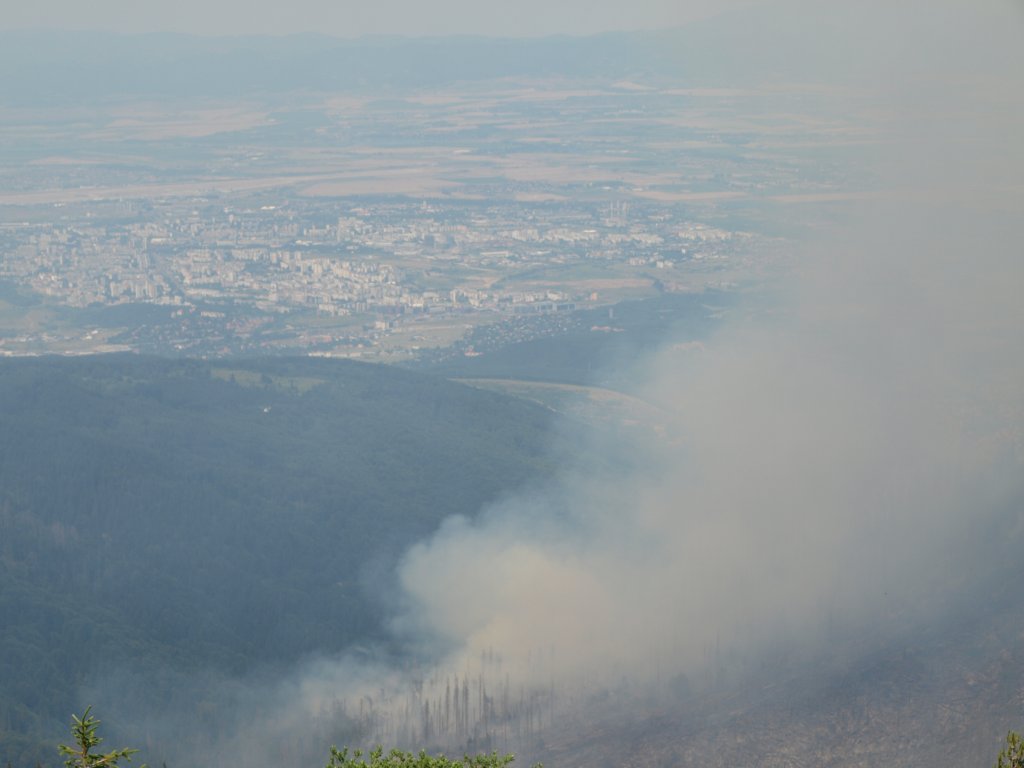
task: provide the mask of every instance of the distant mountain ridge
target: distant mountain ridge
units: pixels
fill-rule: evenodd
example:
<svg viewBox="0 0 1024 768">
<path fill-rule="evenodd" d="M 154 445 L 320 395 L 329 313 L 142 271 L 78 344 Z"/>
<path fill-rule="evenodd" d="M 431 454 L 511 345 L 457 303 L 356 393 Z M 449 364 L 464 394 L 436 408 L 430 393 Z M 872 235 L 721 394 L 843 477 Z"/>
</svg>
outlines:
<svg viewBox="0 0 1024 768">
<path fill-rule="evenodd" d="M 962 28 L 977 34 L 995 17 L 970 4 L 933 10 L 913 3 L 888 5 L 883 13 L 853 5 L 784 2 L 733 8 L 676 28 L 571 36 L 515 38 L 473 36 L 421 37 L 376 36 L 350 39 L 317 34 L 212 37 L 174 33 L 122 34 L 96 31 L 0 30 L 0 105 L 87 103 L 95 99 L 148 98 L 232 99 L 323 92 L 346 92 L 377 96 L 505 79 L 594 78 L 609 82 L 632 78 L 679 87 L 755 87 L 767 84 L 815 84 L 832 88 L 852 83 L 877 85 L 908 64 L 863 56 L 864 49 L 911 52 L 918 48 L 941 60 L 944 28 Z M 934 61 L 908 59 L 926 75 Z M 998 47 L 979 56 L 985 66 L 998 55 Z M 906 28 L 918 30 L 918 39 L 907 41 L 901 36 Z M 965 72 L 981 65 L 968 61 Z"/>
<path fill-rule="evenodd" d="M 765 9 L 749 9 L 741 13 L 725 13 L 676 28 L 576 36 L 560 35 L 532 38 L 508 38 L 465 35 L 415 38 L 380 36 L 346 39 L 317 34 L 209 37 L 174 33 L 121 34 L 95 31 L 10 30 L 0 32 L 0 104 L 59 103 L 130 97 L 230 99 L 310 92 L 348 92 L 377 96 L 505 79 L 636 79 L 695 87 L 748 85 L 771 79 L 807 80 L 842 71 L 847 62 L 834 45 L 790 28 L 777 14 Z M 803 45 L 815 44 L 829 65 L 810 71 L 791 58 L 787 45 Z M 771 45 L 778 38 L 786 45 Z"/>
<path fill-rule="evenodd" d="M 0 104 L 60 103 L 132 97 L 233 99 L 307 92 L 348 92 L 377 96 L 505 79 L 634 79 L 690 87 L 743 87 L 771 82 L 828 82 L 848 78 L 852 53 L 875 36 L 889 34 L 887 22 L 853 10 L 838 12 L 835 6 L 799 6 L 800 25 L 792 25 L 792 4 L 785 4 L 791 13 L 781 13 L 774 5 L 730 10 L 675 28 L 577 36 L 559 35 L 531 38 L 469 36 L 425 37 L 374 36 L 350 39 L 317 34 L 212 37 L 174 33 L 122 34 L 96 31 L 0 30 Z M 913 10 L 895 8 L 895 16 L 913 15 Z M 811 70 L 805 65 L 809 55 L 816 63 Z"/>
<path fill-rule="evenodd" d="M 73 101 L 122 96 L 146 96 L 218 98 L 303 91 L 352 91 L 376 94 L 509 77 L 618 77 L 641 73 L 655 74 L 669 64 L 660 33 L 618 33 L 582 38 L 496 39 L 477 37 L 427 38 L 417 39 L 379 37 L 345 40 L 312 34 L 277 37 L 203 37 L 164 33 L 129 35 L 94 32 L 0 32 L 0 102 Z"/>
</svg>

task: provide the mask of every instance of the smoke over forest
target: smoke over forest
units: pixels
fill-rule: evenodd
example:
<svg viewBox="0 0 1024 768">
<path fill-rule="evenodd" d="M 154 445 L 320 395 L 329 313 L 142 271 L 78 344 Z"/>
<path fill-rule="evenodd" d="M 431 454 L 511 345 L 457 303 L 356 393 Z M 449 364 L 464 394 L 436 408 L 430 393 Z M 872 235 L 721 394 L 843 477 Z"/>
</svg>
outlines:
<svg viewBox="0 0 1024 768">
<path fill-rule="evenodd" d="M 400 664 L 356 650 L 343 659 L 313 661 L 291 676 L 238 688 L 239 731 L 210 737 L 208 746 L 249 765 L 277 739 L 315 741 L 312 724 L 342 712 L 365 741 L 446 747 L 520 749 L 565 714 L 607 695 L 631 702 L 698 696 L 704 691 L 787 674 L 799 665 L 818 665 L 823 674 L 860 654 L 949 620 L 1008 578 L 1018 578 L 1024 450 L 1024 263 L 1021 246 L 1024 103 L 1022 92 L 1024 15 L 1018 5 L 987 3 L 957 10 L 953 4 L 872 5 L 858 5 L 852 29 L 825 18 L 825 9 L 791 8 L 806 34 L 840 35 L 851 81 L 834 87 L 840 110 L 871 110 L 875 140 L 864 166 L 878 178 L 875 191 L 855 199 L 779 205 L 779 214 L 800 219 L 806 236 L 781 276 L 767 287 L 750 291 L 712 340 L 697 348 L 685 335 L 645 358 L 631 374 L 653 414 L 652 422 L 592 439 L 553 484 L 495 502 L 474 519 L 453 518 L 402 556 L 391 596 L 393 635 L 411 654 Z M 766 37 L 750 55 L 753 63 L 775 43 Z"/>
<path fill-rule="evenodd" d="M 1013 550 L 1020 541 L 1024 311 L 1019 224 L 1022 196 L 1013 179 L 1023 166 L 1014 134 L 1021 126 L 1019 42 L 1023 19 L 1008 8 L 1011 41 L 989 26 L 950 29 L 951 8 L 930 6 L 921 34 L 939 17 L 949 41 L 917 40 L 910 25 L 872 56 L 904 60 L 901 69 L 879 72 L 873 96 L 887 113 L 874 160 L 880 180 L 875 198 L 807 214 L 821 217 L 782 285 L 734 312 L 726 326 L 701 352 L 678 342 L 655 354 L 633 373 L 661 416 L 626 452 L 636 460 L 602 472 L 568 471 L 557 491 L 501 502 L 473 522 L 455 519 L 407 554 L 399 571 L 408 606 L 395 625 L 414 636 L 436 638 L 454 649 L 451 670 L 472 668 L 469 661 L 498 651 L 512 679 L 575 690 L 684 680 L 696 688 L 719 675 L 750 675 L 786 660 L 851 653 L 946 618 L 1013 573 Z M 874 24 L 890 24 L 886 10 L 872 6 Z"/>
</svg>

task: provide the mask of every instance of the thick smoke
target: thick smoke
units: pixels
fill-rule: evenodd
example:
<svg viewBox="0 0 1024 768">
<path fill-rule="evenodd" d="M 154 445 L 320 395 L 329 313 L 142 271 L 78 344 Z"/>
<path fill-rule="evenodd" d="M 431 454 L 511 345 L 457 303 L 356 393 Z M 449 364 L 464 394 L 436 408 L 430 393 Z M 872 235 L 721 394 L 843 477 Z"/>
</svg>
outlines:
<svg viewBox="0 0 1024 768">
<path fill-rule="evenodd" d="M 451 666 L 457 670 L 494 648 L 517 674 L 577 687 L 707 676 L 709 667 L 744 674 L 784 655 L 852 652 L 950 616 L 1012 563 L 1008 542 L 1020 540 L 1024 328 L 1021 164 L 1021 17 L 1010 7 L 985 6 L 966 10 L 930 4 L 926 17 L 863 6 L 856 30 L 875 23 L 885 34 L 865 35 L 871 57 L 899 69 L 861 68 L 880 79 L 851 89 L 851 108 L 874 109 L 876 187 L 870 196 L 840 209 L 809 206 L 804 216 L 818 230 L 804 245 L 784 289 L 743 307 L 701 354 L 671 345 L 634 371 L 651 401 L 661 407 L 662 436 L 631 446 L 642 459 L 625 472 L 568 472 L 556 494 L 503 503 L 474 521 L 452 520 L 406 555 L 399 574 L 409 605 L 397 624 L 400 630 L 445 641 L 456 649 Z"/>
</svg>

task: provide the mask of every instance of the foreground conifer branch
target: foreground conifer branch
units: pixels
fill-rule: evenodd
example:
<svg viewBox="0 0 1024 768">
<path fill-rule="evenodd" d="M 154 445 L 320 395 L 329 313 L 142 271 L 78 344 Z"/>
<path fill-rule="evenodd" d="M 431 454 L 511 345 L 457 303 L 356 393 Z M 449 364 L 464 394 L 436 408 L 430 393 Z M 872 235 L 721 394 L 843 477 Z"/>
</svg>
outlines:
<svg viewBox="0 0 1024 768">
<path fill-rule="evenodd" d="M 1024 768 L 1024 739 L 1016 732 L 1010 731 L 1007 736 L 1007 743 L 1005 748 L 1000 753 L 995 768 Z"/>
<path fill-rule="evenodd" d="M 72 714 L 72 733 L 74 746 L 58 745 L 59 752 L 68 758 L 65 762 L 66 768 L 115 768 L 122 759 L 130 762 L 137 749 L 124 748 L 106 753 L 91 753 L 92 749 L 99 746 L 103 740 L 96 732 L 101 721 L 91 716 L 91 706 L 86 708 L 81 717 Z M 139 768 L 148 768 L 144 764 Z"/>
</svg>

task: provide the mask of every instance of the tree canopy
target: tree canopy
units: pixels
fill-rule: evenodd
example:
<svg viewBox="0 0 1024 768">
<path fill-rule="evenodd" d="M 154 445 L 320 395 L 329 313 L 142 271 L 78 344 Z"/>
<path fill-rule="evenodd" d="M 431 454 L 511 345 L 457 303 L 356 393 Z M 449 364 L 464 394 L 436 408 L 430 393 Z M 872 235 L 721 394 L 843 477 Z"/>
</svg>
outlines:
<svg viewBox="0 0 1024 768">
<path fill-rule="evenodd" d="M 104 741 L 98 734 L 99 720 L 92 716 L 91 707 L 87 707 L 82 716 L 72 715 L 72 734 L 74 742 L 72 746 L 61 744 L 58 748 L 61 754 L 67 756 L 65 763 L 66 768 L 116 768 L 120 760 L 131 761 L 132 757 L 139 750 L 128 748 L 122 748 L 105 753 L 92 751 Z M 141 768 L 147 768 L 144 764 Z"/>
<path fill-rule="evenodd" d="M 504 768 L 514 761 L 514 755 L 510 754 L 501 755 L 496 751 L 489 754 L 466 755 L 461 759 L 452 759 L 442 755 L 433 756 L 422 750 L 418 753 L 403 751 L 395 748 L 386 753 L 381 745 L 364 756 L 362 750 L 356 750 L 350 754 L 348 748 L 340 749 L 331 746 L 330 759 L 325 768 Z M 542 768 L 540 763 L 533 768 Z"/>
</svg>

